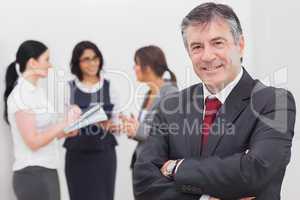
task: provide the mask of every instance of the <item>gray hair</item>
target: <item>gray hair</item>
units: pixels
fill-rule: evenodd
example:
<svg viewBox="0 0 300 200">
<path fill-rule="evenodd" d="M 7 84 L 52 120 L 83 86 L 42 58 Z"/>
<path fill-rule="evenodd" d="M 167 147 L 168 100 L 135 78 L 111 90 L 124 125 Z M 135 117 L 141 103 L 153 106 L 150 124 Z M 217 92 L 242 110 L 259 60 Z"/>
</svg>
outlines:
<svg viewBox="0 0 300 200">
<path fill-rule="evenodd" d="M 183 20 L 181 26 L 181 30 L 184 42 L 185 47 L 188 48 L 187 40 L 186 35 L 186 30 L 189 26 L 193 25 L 202 24 L 207 24 L 217 19 L 223 19 L 227 22 L 229 26 L 235 42 L 238 42 L 241 35 L 243 34 L 241 25 L 239 20 L 237 16 L 231 7 L 228 6 L 223 4 L 218 4 L 211 2 L 207 3 L 205 3 L 198 6 L 188 13 L 188 14 Z"/>
</svg>

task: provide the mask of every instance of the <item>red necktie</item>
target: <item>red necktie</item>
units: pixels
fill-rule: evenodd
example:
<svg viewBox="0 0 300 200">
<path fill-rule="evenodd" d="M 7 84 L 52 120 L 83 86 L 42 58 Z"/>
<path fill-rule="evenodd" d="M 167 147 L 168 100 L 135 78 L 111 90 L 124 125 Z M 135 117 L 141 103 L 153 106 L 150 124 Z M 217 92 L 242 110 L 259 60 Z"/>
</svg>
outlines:
<svg viewBox="0 0 300 200">
<path fill-rule="evenodd" d="M 216 98 L 208 98 L 208 96 L 205 100 L 205 113 L 202 126 L 202 147 L 208 143 L 208 138 L 211 126 L 215 120 L 216 114 L 221 106 L 223 104 Z"/>
</svg>

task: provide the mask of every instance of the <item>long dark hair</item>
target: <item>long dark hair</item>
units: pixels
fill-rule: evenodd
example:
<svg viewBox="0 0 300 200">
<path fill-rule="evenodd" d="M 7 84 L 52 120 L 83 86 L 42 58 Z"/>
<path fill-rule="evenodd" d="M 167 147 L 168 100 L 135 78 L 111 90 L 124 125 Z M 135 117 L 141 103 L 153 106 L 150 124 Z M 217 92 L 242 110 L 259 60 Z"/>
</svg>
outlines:
<svg viewBox="0 0 300 200">
<path fill-rule="evenodd" d="M 42 43 L 38 41 L 30 40 L 27 41 L 23 42 L 18 49 L 16 56 L 16 60 L 9 65 L 6 72 L 5 78 L 5 82 L 6 86 L 4 94 L 4 101 L 5 105 L 4 110 L 4 117 L 5 121 L 9 124 L 8 118 L 7 101 L 8 98 L 10 94 L 14 88 L 16 84 L 17 80 L 19 76 L 16 68 L 16 64 L 20 65 L 18 69 L 20 73 L 23 73 L 26 69 L 27 62 L 32 58 L 37 59 L 48 49 L 47 46 Z"/>
<path fill-rule="evenodd" d="M 163 75 L 166 71 L 170 73 L 171 79 L 170 81 L 176 84 L 177 80 L 175 75 L 168 67 L 164 52 L 158 47 L 153 45 L 149 45 L 151 46 L 146 46 L 138 49 L 135 53 L 134 58 L 135 63 L 139 64 L 141 66 L 142 70 L 146 69 L 146 67 L 150 67 L 153 72 L 159 77 L 162 77 Z"/>
<path fill-rule="evenodd" d="M 96 55 L 98 56 L 100 61 L 99 68 L 97 75 L 98 77 L 100 76 L 99 73 L 102 69 L 104 61 L 103 62 L 103 57 L 101 52 L 97 46 L 97 45 L 89 41 L 80 41 L 74 48 L 72 54 L 71 63 L 70 61 L 71 72 L 74 76 L 75 75 L 81 82 L 83 78 L 82 70 L 81 72 L 80 65 L 80 59 L 85 50 L 89 49 L 93 50 Z"/>
</svg>

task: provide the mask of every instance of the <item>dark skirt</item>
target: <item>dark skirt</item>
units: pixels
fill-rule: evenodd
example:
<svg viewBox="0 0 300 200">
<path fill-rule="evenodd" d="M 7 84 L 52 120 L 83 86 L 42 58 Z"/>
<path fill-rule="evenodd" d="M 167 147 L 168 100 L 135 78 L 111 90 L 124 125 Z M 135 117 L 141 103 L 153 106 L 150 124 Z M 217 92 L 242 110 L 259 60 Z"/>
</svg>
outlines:
<svg viewBox="0 0 300 200">
<path fill-rule="evenodd" d="M 116 173 L 116 154 L 115 147 L 105 149 L 105 151 L 73 151 L 67 150 L 66 155 L 66 164 L 65 169 L 66 175 L 70 196 L 70 200 L 113 200 L 114 196 L 115 181 Z"/>
<path fill-rule="evenodd" d="M 18 200 L 60 200 L 60 192 L 59 181 L 58 177 L 57 170 L 36 166 L 31 166 L 14 172 L 13 177 L 13 185 L 14 191 Z"/>
</svg>

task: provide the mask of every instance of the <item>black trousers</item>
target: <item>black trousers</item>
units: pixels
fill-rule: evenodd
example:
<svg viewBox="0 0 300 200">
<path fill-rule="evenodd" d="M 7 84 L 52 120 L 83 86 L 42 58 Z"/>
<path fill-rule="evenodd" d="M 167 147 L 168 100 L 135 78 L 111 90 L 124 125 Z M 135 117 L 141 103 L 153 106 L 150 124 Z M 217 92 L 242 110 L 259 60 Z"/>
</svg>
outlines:
<svg viewBox="0 0 300 200">
<path fill-rule="evenodd" d="M 67 181 L 70 195 L 70 200 L 113 200 L 114 196 L 115 183 L 116 171 L 116 154 L 115 147 L 111 147 L 102 151 L 89 152 L 71 151 L 67 150 L 66 155 L 66 164 L 65 168 L 66 176 Z"/>
<path fill-rule="evenodd" d="M 21 170 L 14 172 L 13 177 L 13 185 L 14 191 L 18 200 L 60 200 L 60 192 L 59 181 L 58 177 L 57 170 L 36 166 L 28 167 Z"/>
</svg>

